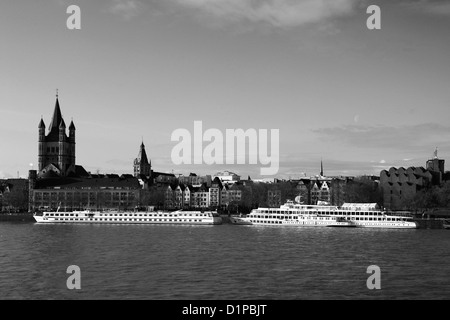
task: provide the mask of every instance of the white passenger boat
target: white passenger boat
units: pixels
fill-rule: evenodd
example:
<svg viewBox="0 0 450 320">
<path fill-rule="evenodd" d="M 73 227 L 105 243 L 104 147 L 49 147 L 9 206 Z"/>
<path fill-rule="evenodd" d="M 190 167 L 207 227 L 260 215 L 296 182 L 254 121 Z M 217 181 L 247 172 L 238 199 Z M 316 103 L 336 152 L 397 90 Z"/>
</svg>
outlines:
<svg viewBox="0 0 450 320">
<path fill-rule="evenodd" d="M 206 225 L 214 225 L 222 223 L 222 218 L 214 211 L 185 211 L 181 210 L 172 212 L 162 212 L 158 211 L 152 212 L 105 212 L 84 210 L 86 211 L 60 212 L 51 212 L 35 213 L 33 216 L 37 223 L 87 223 L 110 224 L 183 224 Z"/>
<path fill-rule="evenodd" d="M 315 226 L 338 227 L 402 228 L 417 228 L 417 225 L 410 216 L 393 215 L 379 209 L 376 204 L 355 204 L 347 203 L 340 207 L 325 205 L 312 205 L 296 204 L 289 200 L 287 203 L 279 208 L 261 208 L 255 209 L 249 214 L 241 219 L 254 225 L 273 225 L 314 227 Z"/>
</svg>

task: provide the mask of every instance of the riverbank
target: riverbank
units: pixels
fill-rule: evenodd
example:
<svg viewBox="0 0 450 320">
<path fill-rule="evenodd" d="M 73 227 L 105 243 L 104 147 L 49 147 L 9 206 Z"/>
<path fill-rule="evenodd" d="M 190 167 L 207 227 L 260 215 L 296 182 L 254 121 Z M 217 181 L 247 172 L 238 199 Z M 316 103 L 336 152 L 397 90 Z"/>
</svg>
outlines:
<svg viewBox="0 0 450 320">
<path fill-rule="evenodd" d="M 31 222 L 35 221 L 32 213 L 0 213 L 0 221 L 14 221 L 27 222 Z"/>
<path fill-rule="evenodd" d="M 421 229 L 443 229 L 443 224 L 444 220 L 440 219 L 414 219 L 414 221 L 418 224 L 418 228 Z"/>
</svg>

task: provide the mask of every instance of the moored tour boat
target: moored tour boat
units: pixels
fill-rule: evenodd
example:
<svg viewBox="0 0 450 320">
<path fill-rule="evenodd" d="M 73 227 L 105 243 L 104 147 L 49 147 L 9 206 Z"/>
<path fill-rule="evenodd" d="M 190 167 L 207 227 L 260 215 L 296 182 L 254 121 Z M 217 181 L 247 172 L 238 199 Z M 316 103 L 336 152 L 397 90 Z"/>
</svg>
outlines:
<svg viewBox="0 0 450 320">
<path fill-rule="evenodd" d="M 185 211 L 181 210 L 172 212 L 163 212 L 159 211 L 149 212 L 105 212 L 84 210 L 86 211 L 60 212 L 51 212 L 35 213 L 33 216 L 37 223 L 87 223 L 110 224 L 183 224 L 206 225 L 216 225 L 222 223 L 222 218 L 214 211 Z"/>
<path fill-rule="evenodd" d="M 346 203 L 340 207 L 325 205 L 311 205 L 297 204 L 289 200 L 285 205 L 280 206 L 280 208 L 261 208 L 255 209 L 249 214 L 241 219 L 254 225 L 269 225 L 307 227 L 321 226 L 332 227 L 396 228 L 403 229 L 414 229 L 418 227 L 416 222 L 409 216 L 393 215 L 379 209 L 376 204 L 360 204 Z"/>
</svg>

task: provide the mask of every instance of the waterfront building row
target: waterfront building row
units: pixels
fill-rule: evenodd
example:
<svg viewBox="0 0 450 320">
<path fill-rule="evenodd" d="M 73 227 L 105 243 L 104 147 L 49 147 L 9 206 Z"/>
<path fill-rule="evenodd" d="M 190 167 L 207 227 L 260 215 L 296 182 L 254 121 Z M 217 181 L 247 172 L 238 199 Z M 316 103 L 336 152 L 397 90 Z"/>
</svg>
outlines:
<svg viewBox="0 0 450 320">
<path fill-rule="evenodd" d="M 164 206 L 167 208 L 177 209 L 188 208 L 226 208 L 231 204 L 241 201 L 242 197 L 242 190 L 240 186 L 236 184 L 230 185 L 222 184 L 219 178 L 216 177 L 208 188 L 207 183 L 204 183 L 200 186 L 195 186 L 183 184 L 169 185 L 166 187 L 165 194 L 165 201 Z"/>
</svg>

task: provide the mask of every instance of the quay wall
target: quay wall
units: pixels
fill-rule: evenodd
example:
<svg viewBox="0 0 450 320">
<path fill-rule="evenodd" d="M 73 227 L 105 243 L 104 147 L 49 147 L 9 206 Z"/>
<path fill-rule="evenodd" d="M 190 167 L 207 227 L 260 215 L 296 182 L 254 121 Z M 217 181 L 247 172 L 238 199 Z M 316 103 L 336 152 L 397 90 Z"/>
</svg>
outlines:
<svg viewBox="0 0 450 320">
<path fill-rule="evenodd" d="M 34 222 L 33 214 L 31 213 L 0 213 L 0 221 L 8 221 L 27 222 Z"/>
<path fill-rule="evenodd" d="M 415 222 L 418 223 L 418 228 L 421 229 L 443 229 L 443 220 L 439 219 L 414 219 Z"/>
</svg>

